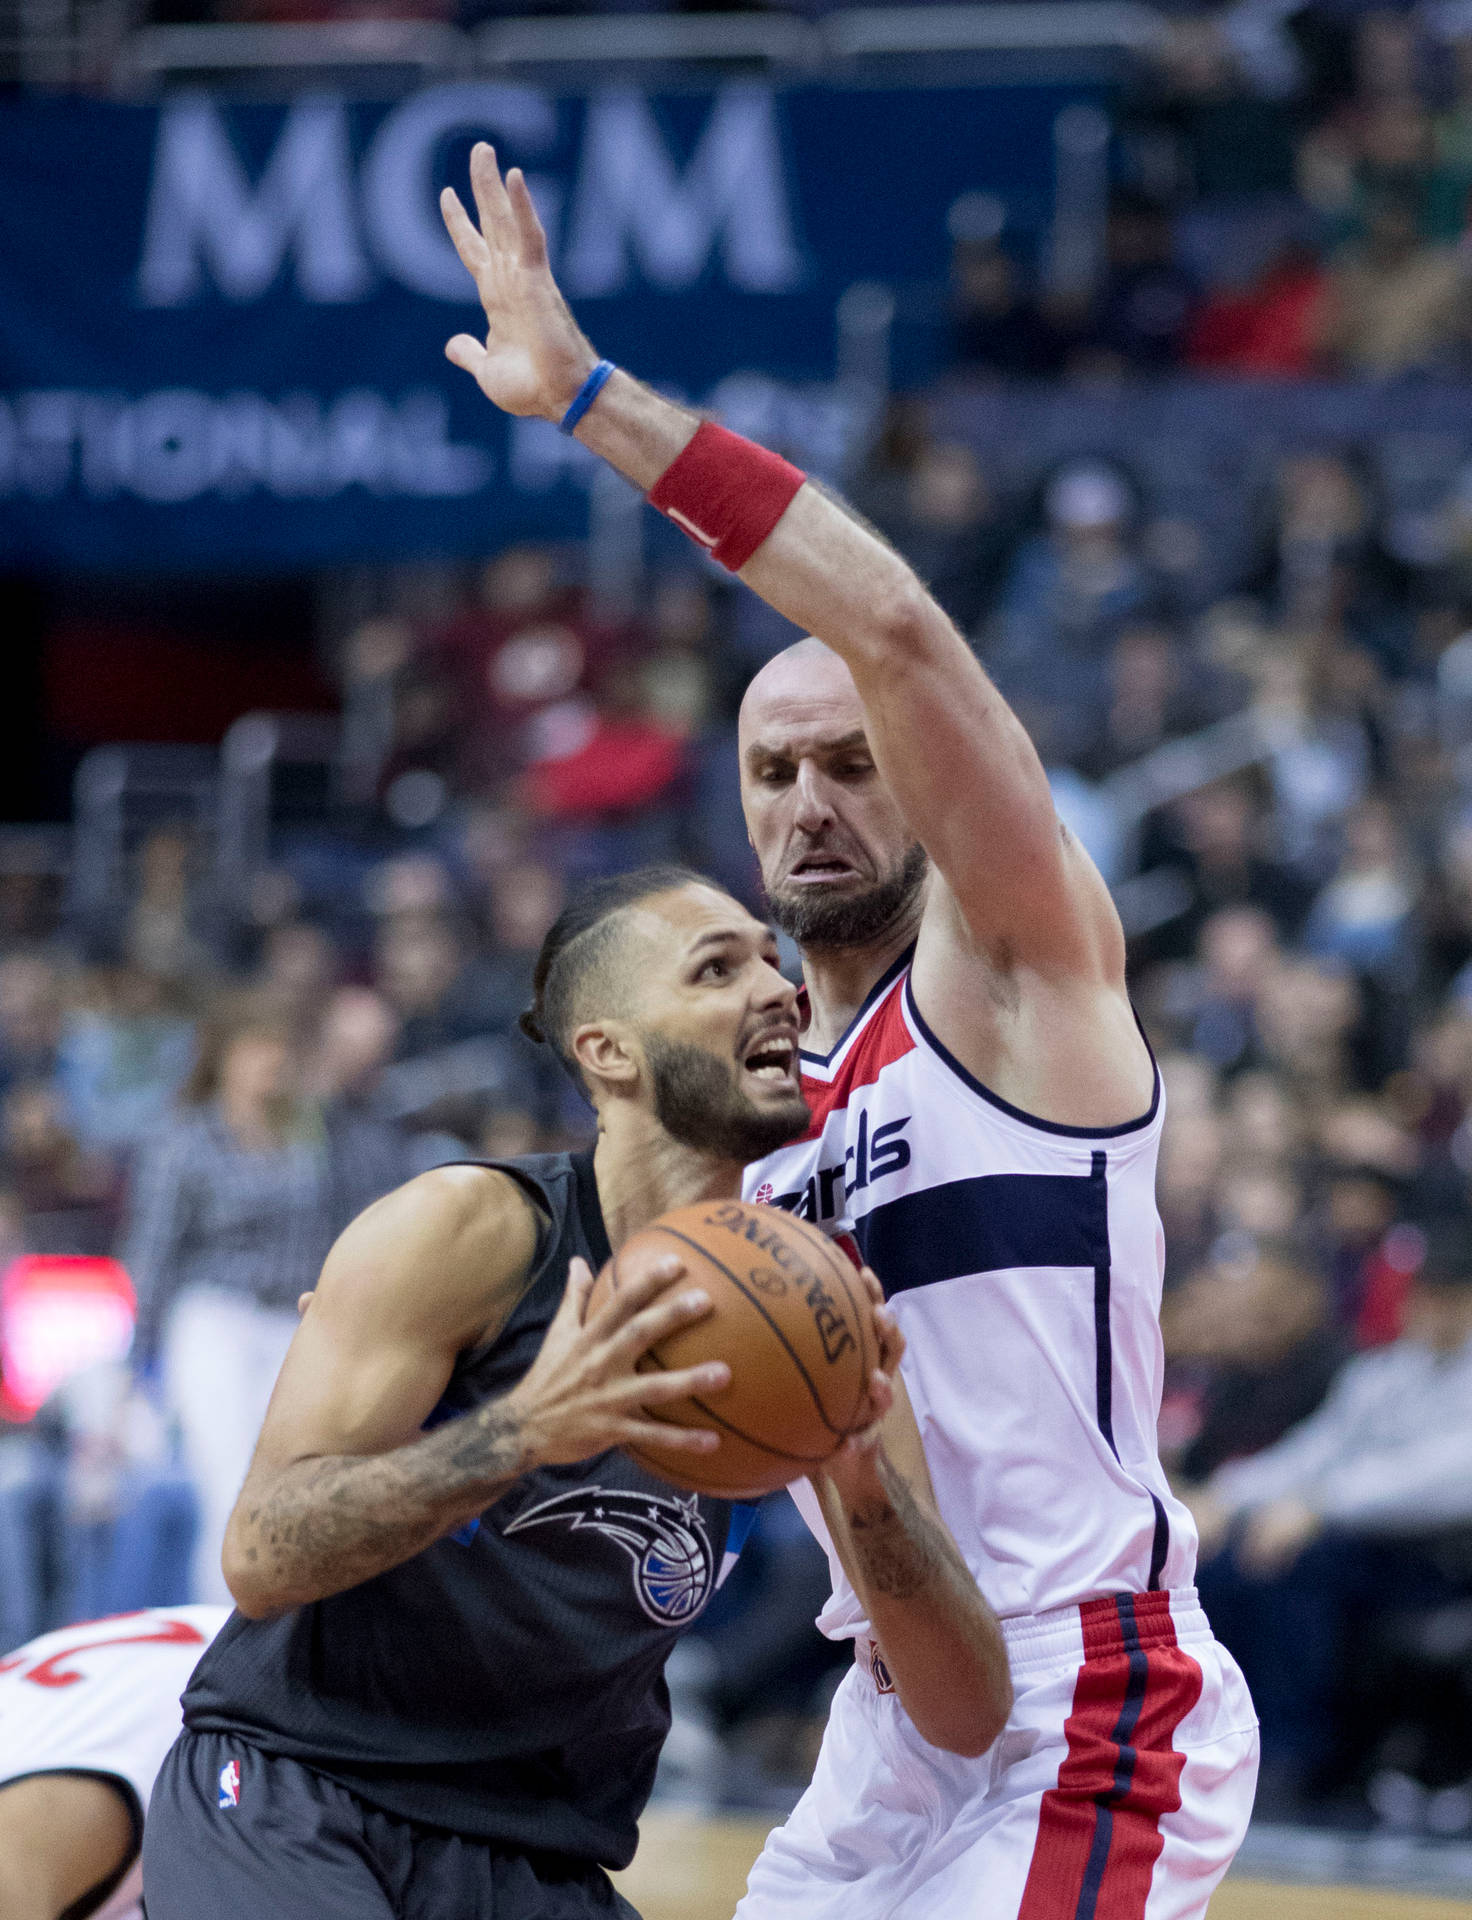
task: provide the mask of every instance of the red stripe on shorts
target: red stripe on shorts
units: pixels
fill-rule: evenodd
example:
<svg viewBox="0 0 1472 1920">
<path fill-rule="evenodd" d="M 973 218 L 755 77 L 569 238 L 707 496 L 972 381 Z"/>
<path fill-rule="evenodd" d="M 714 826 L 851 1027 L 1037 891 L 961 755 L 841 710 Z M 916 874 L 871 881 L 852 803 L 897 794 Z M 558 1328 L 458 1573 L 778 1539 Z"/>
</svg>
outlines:
<svg viewBox="0 0 1472 1920">
<path fill-rule="evenodd" d="M 1056 1786 L 1044 1793 L 1036 1842 L 1018 1920 L 1143 1920 L 1155 1864 L 1164 1845 L 1158 1821 L 1181 1806 L 1179 1783 L 1185 1757 L 1171 1746 L 1174 1732 L 1199 1699 L 1203 1677 L 1198 1663 L 1178 1647 L 1165 1592 L 1093 1600 L 1080 1608 L 1085 1652 L 1065 1730 L 1067 1749 Z"/>
</svg>

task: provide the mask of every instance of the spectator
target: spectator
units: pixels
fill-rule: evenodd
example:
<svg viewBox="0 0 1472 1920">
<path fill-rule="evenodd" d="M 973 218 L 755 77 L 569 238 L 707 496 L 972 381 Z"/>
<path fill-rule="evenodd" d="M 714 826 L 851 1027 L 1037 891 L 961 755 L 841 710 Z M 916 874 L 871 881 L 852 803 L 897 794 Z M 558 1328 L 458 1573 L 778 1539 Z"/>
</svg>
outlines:
<svg viewBox="0 0 1472 1920">
<path fill-rule="evenodd" d="M 1265 914 L 1251 907 L 1221 909 L 1203 927 L 1200 940 L 1202 972 L 1191 1031 L 1192 1049 L 1226 1073 L 1254 1062 L 1259 1056 L 1259 1002 L 1278 968 L 1279 957 L 1273 927 Z"/>
<path fill-rule="evenodd" d="M 325 1245 L 344 1222 L 335 1212 L 324 1132 L 297 1090 L 294 1031 L 273 1013 L 227 1003 L 206 1022 L 178 1116 L 153 1141 L 140 1164 L 121 1247 L 139 1296 L 138 1350 L 144 1362 L 161 1349 L 164 1404 L 179 1423 L 186 1462 L 200 1495 L 201 1517 L 193 1583 L 195 1599 L 227 1600 L 219 1559 L 226 1521 L 242 1480 L 277 1372 L 295 1329 L 298 1296 L 313 1286 Z"/>
<path fill-rule="evenodd" d="M 1194 1501 L 1204 1554 L 1198 1581 L 1214 1627 L 1243 1664 L 1262 1720 L 1264 1771 L 1259 1807 L 1295 1807 L 1321 1780 L 1334 1748 L 1336 1700 L 1350 1655 L 1350 1635 L 1371 1609 L 1442 1605 L 1467 1595 L 1439 1566 L 1432 1548 L 1439 1533 L 1472 1521 L 1472 1223 L 1459 1220 L 1435 1232 L 1416 1285 L 1404 1338 L 1347 1363 L 1322 1406 L 1274 1445 L 1250 1457 L 1218 1466 Z"/>
<path fill-rule="evenodd" d="M 434 636 L 431 653 L 453 690 L 454 722 L 460 742 L 462 783 L 482 792 L 545 754 L 553 736 L 566 740 L 568 727 L 604 689 L 611 672 L 627 653 L 627 637 L 621 629 L 597 618 L 582 591 L 559 584 L 554 552 L 546 546 L 511 546 L 485 568 L 477 603 L 452 619 Z"/>
<path fill-rule="evenodd" d="M 1324 1286 L 1289 1238 L 1237 1232 L 1223 1236 L 1209 1261 L 1171 1295 L 1163 1314 L 1176 1446 L 1173 1471 L 1182 1485 L 1198 1485 L 1231 1461 L 1252 1459 L 1318 1409 L 1345 1359 L 1348 1347 L 1329 1320 Z M 1183 1419 L 1181 1401 L 1189 1391 L 1190 1417 Z M 1182 1373 L 1194 1376 L 1183 1390 Z"/>
<path fill-rule="evenodd" d="M 304 1074 L 304 1092 L 318 1104 L 325 1133 L 331 1208 L 324 1220 L 323 1259 L 336 1232 L 362 1210 L 421 1169 L 402 1130 L 380 1116 L 378 1101 L 384 1071 L 396 1048 L 400 1025 L 384 997 L 365 987 L 347 986 L 335 990 L 322 1012 Z"/>
<path fill-rule="evenodd" d="M 1458 365 L 1468 342 L 1469 318 L 1466 268 L 1455 249 L 1421 240 L 1415 209 L 1402 195 L 1384 194 L 1366 206 L 1363 241 L 1350 247 L 1331 268 L 1324 309 L 1323 344 L 1332 363 L 1351 374 L 1384 380 L 1411 372 L 1450 371 Z"/>
<path fill-rule="evenodd" d="M 174 825 L 150 832 L 137 852 L 135 892 L 125 922 L 124 942 L 128 960 L 143 972 L 177 982 L 200 979 L 210 974 L 213 956 L 196 929 L 192 893 L 194 846 L 188 832 Z"/>
<path fill-rule="evenodd" d="M 1093 736 L 1107 705 L 1107 660 L 1120 628 L 1149 610 L 1155 584 L 1135 548 L 1135 506 L 1129 486 L 1117 468 L 1092 462 L 1073 462 L 1057 470 L 1042 494 L 1044 528 L 1023 542 L 1012 562 L 989 633 L 989 662 L 999 684 L 1030 725 L 1045 760 L 1074 758 Z"/>
<path fill-rule="evenodd" d="M 1185 349 L 1187 363 L 1202 372 L 1251 379 L 1307 378 L 1316 370 L 1325 328 L 1324 309 L 1328 288 L 1327 275 L 1315 252 L 1301 241 L 1289 240 L 1276 250 L 1245 287 L 1215 290 L 1205 301 L 1194 317 Z"/>
<path fill-rule="evenodd" d="M 958 442 L 937 442 L 927 437 L 918 449 L 901 486 L 875 487 L 873 499 L 866 501 L 861 487 L 857 502 L 928 583 L 942 606 L 964 632 L 974 631 L 991 604 L 1005 547 L 1005 534 L 993 496 L 973 449 Z"/>
<path fill-rule="evenodd" d="M 1021 269 L 997 237 L 962 236 L 953 249 L 951 267 L 952 354 L 958 370 L 1017 378 L 1039 378 L 1057 374 L 1063 367 L 1067 343 L 1043 309 L 1023 290 Z"/>
<path fill-rule="evenodd" d="M 1070 372 L 1085 374 L 1160 374 L 1179 362 L 1199 296 L 1193 279 L 1176 260 L 1169 213 L 1148 195 L 1132 190 L 1119 190 L 1111 203 L 1106 230 L 1104 275 L 1069 361 Z"/>
<path fill-rule="evenodd" d="M 167 1113 L 188 1072 L 194 1051 L 194 1026 L 175 983 L 122 962 L 97 968 L 91 993 L 66 1012 L 55 1068 L 66 1117 L 83 1148 L 130 1156 Z"/>
<path fill-rule="evenodd" d="M 96 1256 L 107 1251 L 113 1236 L 118 1195 L 115 1171 L 107 1158 L 85 1151 L 64 1122 L 61 1097 L 54 1083 L 31 1081 L 11 1085 L 0 1111 L 0 1143 L 12 1193 L 23 1211 L 23 1234 L 27 1251 Z"/>
<path fill-rule="evenodd" d="M 0 1092 L 19 1080 L 47 1080 L 55 1072 L 62 1021 L 62 985 L 56 965 L 40 954 L 22 950 L 0 959 Z"/>
<path fill-rule="evenodd" d="M 1412 958 L 1411 923 L 1418 892 L 1415 864 L 1398 834 L 1393 816 L 1383 802 L 1370 800 L 1355 808 L 1344 825 L 1344 847 L 1339 869 L 1317 895 L 1302 932 L 1308 952 L 1363 972 L 1407 979 Z"/>
</svg>

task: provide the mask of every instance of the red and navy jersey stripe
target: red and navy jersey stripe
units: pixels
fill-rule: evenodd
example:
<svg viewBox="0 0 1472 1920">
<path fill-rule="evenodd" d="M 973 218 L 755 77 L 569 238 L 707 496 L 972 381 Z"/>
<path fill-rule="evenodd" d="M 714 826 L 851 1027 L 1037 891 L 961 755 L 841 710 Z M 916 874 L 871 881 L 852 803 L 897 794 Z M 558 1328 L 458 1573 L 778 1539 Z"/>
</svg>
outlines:
<svg viewBox="0 0 1472 1920">
<path fill-rule="evenodd" d="M 1180 1778 L 1186 1757 L 1172 1745 L 1175 1732 L 1200 1699 L 1203 1681 L 1200 1665 L 1178 1645 L 1167 1594 L 1148 1593 L 1093 1600 L 1080 1607 L 1085 1651 L 1066 1728 L 1067 1752 L 1056 1785 L 1043 1796 L 1036 1845 L 1017 1920 L 1144 1920 L 1155 1864 L 1163 1849 L 1160 1818 L 1181 1808 Z"/>
</svg>

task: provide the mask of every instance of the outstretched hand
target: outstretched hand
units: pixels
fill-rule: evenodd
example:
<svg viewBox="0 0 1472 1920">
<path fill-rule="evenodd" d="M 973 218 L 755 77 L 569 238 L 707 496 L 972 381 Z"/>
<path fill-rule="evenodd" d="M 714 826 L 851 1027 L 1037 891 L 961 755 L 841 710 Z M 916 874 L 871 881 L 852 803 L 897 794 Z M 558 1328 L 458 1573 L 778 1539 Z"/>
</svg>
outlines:
<svg viewBox="0 0 1472 1920">
<path fill-rule="evenodd" d="M 488 322 L 485 344 L 465 333 L 447 343 L 447 358 L 471 375 L 489 399 L 509 414 L 560 420 L 598 360 L 574 319 L 551 273 L 545 234 L 520 168 L 511 168 L 503 181 L 493 149 L 482 141 L 472 151 L 469 170 L 480 226 L 474 225 L 453 188 L 441 192 L 441 211 L 456 250 L 475 283 Z"/>
</svg>

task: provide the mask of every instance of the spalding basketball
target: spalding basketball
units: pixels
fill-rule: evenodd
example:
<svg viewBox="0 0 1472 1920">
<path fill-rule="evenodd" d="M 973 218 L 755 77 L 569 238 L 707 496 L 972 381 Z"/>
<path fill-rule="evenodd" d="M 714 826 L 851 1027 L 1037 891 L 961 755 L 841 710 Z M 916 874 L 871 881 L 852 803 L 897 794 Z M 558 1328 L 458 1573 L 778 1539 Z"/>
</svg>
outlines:
<svg viewBox="0 0 1472 1920">
<path fill-rule="evenodd" d="M 710 1294 L 714 1308 L 708 1316 L 662 1340 L 640 1360 L 641 1370 L 678 1369 L 724 1359 L 733 1376 L 726 1390 L 649 1409 L 651 1418 L 715 1430 L 722 1438 L 717 1451 L 697 1457 L 630 1449 L 643 1465 L 661 1478 L 691 1490 L 726 1497 L 753 1497 L 776 1489 L 822 1465 L 848 1435 L 866 1423 L 868 1379 L 878 1359 L 870 1302 L 859 1274 L 845 1255 L 814 1227 L 779 1209 L 732 1200 L 677 1208 L 630 1238 L 597 1277 L 589 1311 L 659 1258 L 678 1254 L 686 1270 L 680 1286 L 696 1285 Z"/>
</svg>

